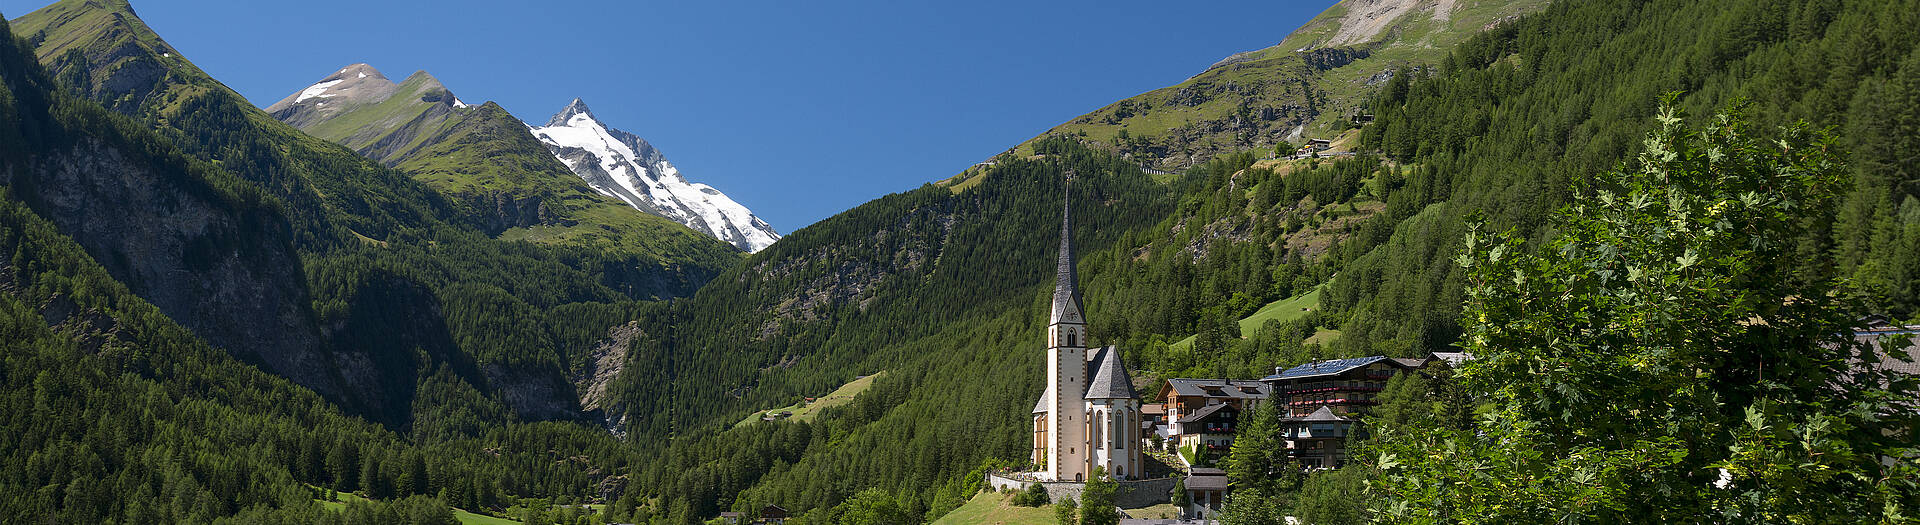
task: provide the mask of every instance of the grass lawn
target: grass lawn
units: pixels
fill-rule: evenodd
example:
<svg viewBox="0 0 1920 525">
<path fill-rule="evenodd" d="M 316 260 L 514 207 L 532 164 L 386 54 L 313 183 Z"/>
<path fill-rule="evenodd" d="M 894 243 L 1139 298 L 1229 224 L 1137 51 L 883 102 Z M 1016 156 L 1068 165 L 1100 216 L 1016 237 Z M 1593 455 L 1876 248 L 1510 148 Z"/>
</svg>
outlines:
<svg viewBox="0 0 1920 525">
<path fill-rule="evenodd" d="M 1019 507 L 1011 504 L 1011 496 L 984 490 L 966 503 L 935 521 L 933 525 L 1049 525 L 1057 523 L 1052 506 L 1032 507 Z"/>
<path fill-rule="evenodd" d="M 453 512 L 456 519 L 463 524 L 474 525 L 518 525 L 522 522 L 508 519 L 471 513 L 463 510 L 455 509 Z"/>
<path fill-rule="evenodd" d="M 1269 320 L 1285 322 L 1301 318 L 1317 305 L 1323 285 L 1315 287 L 1311 292 L 1293 297 L 1272 302 L 1264 306 L 1252 314 L 1238 321 L 1243 336 L 1250 336 Z M 1193 335 L 1169 345 L 1174 348 L 1190 348 L 1194 341 Z"/>
<path fill-rule="evenodd" d="M 1172 519 L 1179 516 L 1179 511 L 1177 507 L 1169 502 L 1138 509 L 1126 509 L 1126 513 L 1133 518 L 1142 519 Z"/>
<path fill-rule="evenodd" d="M 1322 287 L 1315 287 L 1311 292 L 1290 298 L 1277 301 L 1268 304 L 1247 317 L 1239 321 L 1240 329 L 1243 334 L 1251 334 L 1255 332 L 1269 320 L 1275 320 L 1285 322 L 1301 318 L 1312 308 L 1317 305 Z"/>
<path fill-rule="evenodd" d="M 463 524 L 476 525 L 520 525 L 520 521 L 472 513 L 455 508 L 453 512 L 455 518 Z M 337 512 L 343 510 L 349 502 L 370 500 L 353 493 L 341 492 L 338 501 L 315 500 L 325 508 Z"/>
<path fill-rule="evenodd" d="M 816 398 L 814 402 L 802 401 L 791 406 L 753 412 L 735 425 L 742 425 L 758 421 L 765 413 L 792 412 L 791 419 L 797 421 L 809 421 L 821 410 L 846 404 L 870 387 L 875 379 L 884 375 L 885 370 L 877 373 L 857 378 L 823 397 Z"/>
</svg>

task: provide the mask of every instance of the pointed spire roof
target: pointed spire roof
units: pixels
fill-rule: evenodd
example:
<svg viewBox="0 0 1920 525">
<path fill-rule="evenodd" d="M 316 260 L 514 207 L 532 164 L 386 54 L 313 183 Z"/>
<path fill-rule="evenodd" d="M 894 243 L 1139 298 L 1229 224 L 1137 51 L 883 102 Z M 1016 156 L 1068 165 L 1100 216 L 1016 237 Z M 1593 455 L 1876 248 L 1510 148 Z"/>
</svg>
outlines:
<svg viewBox="0 0 1920 525">
<path fill-rule="evenodd" d="M 1114 346 L 1108 346 L 1098 350 L 1093 361 L 1089 365 L 1089 375 L 1091 379 L 1085 399 L 1136 399 L 1138 396 L 1132 385 L 1130 376 L 1121 360 L 1118 348 Z"/>
<path fill-rule="evenodd" d="M 1054 294 L 1050 324 L 1057 324 L 1062 322 L 1085 323 L 1078 285 L 1076 263 L 1072 247 L 1071 197 L 1071 183 L 1074 173 L 1068 172 L 1063 191 L 1063 206 L 1061 234 L 1057 265 L 1056 288 Z"/>
</svg>

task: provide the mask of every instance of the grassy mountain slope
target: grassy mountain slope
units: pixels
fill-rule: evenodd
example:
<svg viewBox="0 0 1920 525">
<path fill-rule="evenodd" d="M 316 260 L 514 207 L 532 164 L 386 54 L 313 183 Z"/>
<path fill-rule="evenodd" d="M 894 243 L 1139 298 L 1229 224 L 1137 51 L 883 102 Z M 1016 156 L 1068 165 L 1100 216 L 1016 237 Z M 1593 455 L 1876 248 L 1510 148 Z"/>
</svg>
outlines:
<svg viewBox="0 0 1920 525">
<path fill-rule="evenodd" d="M 634 461 L 598 431 L 547 424 L 508 424 L 485 436 L 423 444 L 342 411 L 309 389 L 256 368 L 203 341 L 140 291 L 166 283 L 138 282 L 112 267 L 126 262 L 111 247 L 77 240 L 86 229 L 61 218 L 71 200 L 54 197 L 56 178 L 91 172 L 112 176 L 89 186 L 144 185 L 149 191 L 132 198 L 153 200 L 129 206 L 169 212 L 158 221 L 192 216 L 208 227 L 160 234 L 195 236 L 184 249 L 155 246 L 143 255 L 162 259 L 185 254 L 198 279 L 220 280 L 230 258 L 265 266 L 291 251 L 282 203 L 210 162 L 193 158 L 139 122 L 63 92 L 0 21 L 0 175 L 0 297 L 0 338 L 8 349 L 0 359 L 0 489 L 0 512 L 38 522 L 211 523 L 233 516 L 241 523 L 391 523 L 395 513 L 426 517 L 446 513 L 447 500 L 472 508 L 502 508 L 517 496 L 595 495 L 600 474 Z M 337 515 L 321 509 L 308 485 L 369 492 L 400 500 Z M 547 455 L 558 451 L 583 461 L 554 463 Z M 129 219 L 152 219 L 145 209 L 128 209 Z"/>
<path fill-rule="evenodd" d="M 1060 179 L 1072 170 L 1081 276 L 1097 340 L 1119 344 L 1147 393 L 1153 378 L 1182 374 L 1237 375 L 1322 352 L 1289 335 L 1307 323 L 1281 324 L 1232 349 L 1233 360 L 1167 346 L 1217 318 L 1234 320 L 1324 280 L 1328 249 L 1288 251 L 1286 239 L 1345 238 L 1353 208 L 1378 209 L 1378 197 L 1364 189 L 1363 177 L 1394 178 L 1371 159 L 1254 168 L 1252 154 L 1217 160 L 1163 184 L 1117 156 L 1057 137 L 1040 143 L 1038 158 L 1000 157 L 981 182 L 959 193 L 934 185 L 871 202 L 796 233 L 710 284 L 694 297 L 645 312 L 626 367 L 608 391 L 614 411 L 635 434 L 675 437 L 660 460 L 637 473 L 643 489 L 624 503 L 673 523 L 768 502 L 825 514 L 850 495 L 875 486 L 896 495 L 911 515 L 931 517 L 957 506 L 970 494 L 965 473 L 988 461 L 1023 457 L 1030 440 L 1027 418 L 1042 377 L 1039 350 L 1056 243 Z M 784 405 L 877 370 L 888 371 L 848 405 L 819 411 L 812 421 L 759 422 L 723 429 L 756 409 Z M 1206 352 L 1224 351 L 1221 337 L 1210 337 Z"/>
<path fill-rule="evenodd" d="M 1370 346 L 1432 348 L 1447 344 L 1456 332 L 1461 282 L 1457 266 L 1449 263 L 1460 250 L 1465 216 L 1482 213 L 1493 226 L 1533 234 L 1548 212 L 1563 203 L 1578 180 L 1614 165 L 1639 143 L 1661 94 L 1679 91 L 1681 108 L 1702 116 L 1745 100 L 1742 110 L 1760 133 L 1801 120 L 1834 131 L 1838 147 L 1851 152 L 1856 187 L 1835 217 L 1807 217 L 1817 231 L 1802 241 L 1802 259 L 1811 273 L 1849 275 L 1879 297 L 1875 302 L 1898 317 L 1916 311 L 1913 221 L 1920 218 L 1906 203 L 1916 202 L 1912 156 L 1890 153 L 1910 149 L 1920 128 L 1913 101 L 1920 64 L 1913 51 L 1920 40 L 1904 28 L 1920 21 L 1915 3 L 1776 1 L 1760 2 L 1685 2 L 1567 3 L 1466 42 L 1431 75 L 1384 93 L 1374 104 L 1380 120 L 1365 130 L 1362 143 L 1399 160 L 1434 168 L 1452 192 L 1415 221 L 1396 226 L 1391 240 L 1348 265 L 1320 299 L 1330 315 L 1342 320 L 1344 338 Z"/>
<path fill-rule="evenodd" d="M 1415 70 L 1350 101 L 1380 119 L 1361 130 L 1360 148 L 1384 154 L 1332 161 L 1256 162 L 1252 155 L 1220 155 L 1166 181 L 1164 197 L 1152 197 L 1126 220 L 1098 223 L 1095 240 L 1083 239 L 1082 274 L 1094 331 L 1100 340 L 1121 342 L 1141 376 L 1257 377 L 1275 367 L 1320 358 L 1370 354 L 1413 355 L 1446 348 L 1458 335 L 1460 276 L 1455 260 L 1466 215 L 1482 213 L 1498 226 L 1530 231 L 1560 204 L 1574 177 L 1618 163 L 1644 128 L 1660 93 L 1680 89 L 1686 106 L 1703 113 L 1745 95 L 1753 120 L 1769 126 L 1805 117 L 1818 125 L 1836 124 L 1864 185 L 1838 218 L 1809 218 L 1836 224 L 1825 236 L 1805 240 L 1810 269 L 1828 264 L 1885 286 L 1890 312 L 1912 312 L 1898 294 L 1914 290 L 1914 240 L 1911 156 L 1898 155 L 1919 131 L 1914 34 L 1898 29 L 1915 23 L 1913 4 L 1776 0 L 1765 2 L 1572 2 L 1548 6 L 1481 32 L 1406 51 Z M 648 387 L 697 373 L 714 405 L 644 411 L 628 416 L 678 414 L 680 439 L 643 479 L 663 489 L 636 502 L 669 524 L 771 501 L 831 518 L 836 504 L 870 487 L 891 495 L 908 511 L 937 515 L 970 495 L 969 468 L 1023 458 L 1026 417 L 1038 368 L 1017 349 L 1037 346 L 1044 278 L 1026 275 L 1004 289 L 995 264 L 1023 267 L 1047 250 L 1031 227 L 999 226 L 1013 239 L 981 241 L 1008 255 L 955 272 L 959 288 L 874 286 L 905 271 L 881 271 L 882 279 L 832 279 L 864 267 L 844 257 L 913 262 L 926 253 L 849 236 L 819 237 L 840 229 L 888 239 L 901 234 L 893 225 L 918 223 L 923 237 L 946 226 L 917 218 L 889 199 L 939 199 L 916 191 L 857 208 L 749 261 L 761 274 L 726 275 L 675 312 L 659 312 L 642 324 L 694 319 L 635 348 L 637 359 L 684 368 L 615 388 L 629 399 L 696 399 L 702 393 Z M 1058 177 L 1072 158 L 1124 165 L 1095 134 L 1048 135 L 969 173 L 945 189 L 962 202 Z M 724 431 L 699 430 L 699 414 L 741 415 L 732 398 L 758 408 L 820 390 L 873 366 L 890 373 L 845 409 L 825 411 L 811 423 L 759 423 Z M 1320 307 L 1297 318 L 1265 321 L 1250 333 L 1238 322 L 1274 301 L 1317 290 Z M 1478 29 L 1505 16 L 1463 1 L 1448 22 Z M 749 312 L 705 322 L 703 303 L 748 305 Z M 1213 68 L 1254 72 L 1260 60 L 1306 60 L 1290 53 Z M 1310 26 L 1293 38 L 1332 39 L 1340 30 Z M 945 301 L 900 313 L 922 299 L 903 297 L 909 291 Z M 805 445 L 770 438 L 776 428 L 808 438 Z M 1427 16 L 1401 34 L 1438 26 Z M 719 348 L 747 363 L 713 360 Z M 1191 334 L 1190 347 L 1168 345 Z"/>
<path fill-rule="evenodd" d="M 1349 126 L 1348 120 L 1395 69 L 1403 66 L 1436 63 L 1451 46 L 1503 20 L 1540 9 L 1547 0 L 1346 0 L 1329 8 L 1273 47 L 1233 55 L 1181 83 L 1127 98 L 1052 128 L 1041 136 L 1060 134 L 1081 136 L 1157 169 L 1179 171 L 1224 153 L 1250 149 L 1268 149 L 1283 140 L 1299 145 L 1307 138 L 1331 138 Z M 1015 150 L 1029 152 L 1031 140 Z"/>
<path fill-rule="evenodd" d="M 281 124 L 203 73 L 139 22 L 130 7 L 118 0 L 74 0 L 55 4 L 16 20 L 29 45 L 64 88 L 101 102 L 142 122 L 186 154 L 233 175 L 283 203 L 299 264 L 282 265 L 305 287 L 308 332 L 318 332 L 317 344 L 298 348 L 331 356 L 325 375 L 337 373 L 346 387 L 330 391 L 329 398 L 380 422 L 434 436 L 454 436 L 513 418 L 579 418 L 578 402 L 567 379 L 575 348 L 583 348 L 607 328 L 584 321 L 629 308 L 628 301 L 686 294 L 738 256 L 728 247 L 692 232 L 662 236 L 643 251 L 502 241 L 488 236 L 486 219 L 401 171 L 385 168 L 348 150 Z M 248 322 L 246 317 L 194 319 L 170 310 L 189 326 Z M 243 339 L 219 342 L 230 351 L 257 346 Z M 83 244 L 129 241 L 75 234 Z"/>
<path fill-rule="evenodd" d="M 296 127 L 315 136 L 339 143 L 389 165 L 417 150 L 425 138 L 432 135 L 420 130 L 433 130 L 458 113 L 454 96 L 444 85 L 425 71 L 417 71 L 400 82 L 394 92 L 385 99 L 351 106 L 335 114 L 305 123 L 294 123 Z M 394 136 L 396 131 L 404 127 L 411 131 Z"/>
<path fill-rule="evenodd" d="M 1027 445 L 1019 430 L 1040 381 L 1038 334 L 1057 241 L 1061 176 L 1067 169 L 1082 174 L 1073 187 L 1080 247 L 1091 252 L 1107 248 L 1120 233 L 1144 227 L 1171 204 L 1164 188 L 1121 159 L 1072 147 L 1040 160 L 1009 159 L 987 176 L 993 181 L 958 195 L 935 185 L 879 199 L 794 233 L 716 280 L 695 296 L 649 312 L 639 321 L 644 331 L 608 396 L 631 431 L 675 438 L 665 460 L 643 469 L 626 505 L 645 507 L 677 522 L 756 501 L 787 501 L 803 509 L 828 507 L 861 488 L 878 485 L 919 492 L 937 489 L 947 471 L 967 469 L 986 457 L 1016 453 Z M 882 369 L 888 372 L 849 405 L 823 410 L 814 422 L 764 422 L 718 431 L 753 409 L 783 405 Z M 780 477 L 762 486 L 779 486 L 793 493 L 735 495 L 754 485 L 762 472 Z M 888 443 L 903 435 L 914 436 L 911 447 Z M 766 473 L 775 459 L 793 468 Z M 913 504 L 924 513 L 933 494 Z"/>
</svg>

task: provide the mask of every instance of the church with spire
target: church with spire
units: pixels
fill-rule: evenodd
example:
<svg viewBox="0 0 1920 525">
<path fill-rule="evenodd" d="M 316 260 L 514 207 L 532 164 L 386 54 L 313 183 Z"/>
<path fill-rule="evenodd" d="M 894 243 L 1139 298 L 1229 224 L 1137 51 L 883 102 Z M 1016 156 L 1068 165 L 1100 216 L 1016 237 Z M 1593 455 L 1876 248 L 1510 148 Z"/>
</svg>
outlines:
<svg viewBox="0 0 1920 525">
<path fill-rule="evenodd" d="M 1117 346 L 1093 347 L 1087 336 L 1087 323 L 1079 293 L 1071 235 L 1072 231 L 1069 173 L 1067 195 L 1064 199 L 1056 284 L 1046 336 L 1046 386 L 1033 411 L 1033 462 L 1043 468 L 1034 474 L 1046 481 L 1086 481 L 1098 466 L 1114 479 L 1137 479 L 1143 464 L 1140 403 Z"/>
</svg>

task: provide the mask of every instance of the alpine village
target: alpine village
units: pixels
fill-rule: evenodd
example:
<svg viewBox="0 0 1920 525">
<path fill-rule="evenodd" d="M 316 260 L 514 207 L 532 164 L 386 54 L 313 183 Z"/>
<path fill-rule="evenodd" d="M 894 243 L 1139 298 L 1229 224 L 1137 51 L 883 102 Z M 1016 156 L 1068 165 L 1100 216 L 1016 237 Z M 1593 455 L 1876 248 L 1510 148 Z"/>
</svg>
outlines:
<svg viewBox="0 0 1920 525">
<path fill-rule="evenodd" d="M 28 524 L 797 524 L 1920 523 L 1920 192 L 1920 0 L 1324 0 L 1303 11 L 1304 26 L 1248 20 L 1270 48 L 1216 50 L 1223 59 L 1051 127 L 1004 138 L 1004 151 L 939 173 L 901 173 L 916 185 L 781 233 L 762 215 L 778 203 L 678 166 L 634 130 L 623 100 L 551 99 L 552 115 L 521 115 L 423 71 L 395 77 L 360 62 L 320 71 L 264 106 L 192 63 L 124 0 L 20 0 L 0 5 L 0 509 L 0 522 Z M 1178 42 L 1211 27 L 1160 27 L 1139 34 Z M 182 6 L 135 0 L 158 13 Z"/>
</svg>

